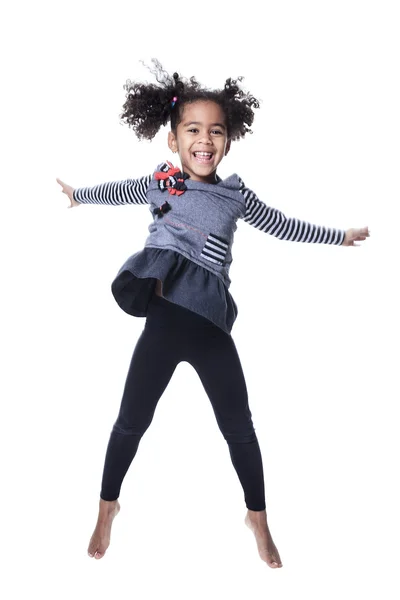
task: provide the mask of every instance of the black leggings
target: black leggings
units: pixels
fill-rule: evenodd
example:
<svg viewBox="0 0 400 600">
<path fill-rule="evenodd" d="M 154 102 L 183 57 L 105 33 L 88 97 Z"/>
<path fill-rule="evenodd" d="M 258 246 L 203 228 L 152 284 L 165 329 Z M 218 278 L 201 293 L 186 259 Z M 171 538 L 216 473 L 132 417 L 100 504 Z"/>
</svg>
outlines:
<svg viewBox="0 0 400 600">
<path fill-rule="evenodd" d="M 119 497 L 122 482 L 137 451 L 140 440 L 152 421 L 157 404 L 179 363 L 185 361 L 192 365 L 198 374 L 212 405 L 220 429 L 228 445 L 232 462 L 244 491 L 244 497 L 247 508 L 258 512 L 266 509 L 262 459 L 250 412 L 246 385 L 239 357 L 232 337 L 205 318 L 154 294 L 150 303 L 144 329 L 136 344 L 128 372 L 118 417 L 112 429 L 106 453 L 100 497 L 104 500 L 111 501 Z"/>
</svg>

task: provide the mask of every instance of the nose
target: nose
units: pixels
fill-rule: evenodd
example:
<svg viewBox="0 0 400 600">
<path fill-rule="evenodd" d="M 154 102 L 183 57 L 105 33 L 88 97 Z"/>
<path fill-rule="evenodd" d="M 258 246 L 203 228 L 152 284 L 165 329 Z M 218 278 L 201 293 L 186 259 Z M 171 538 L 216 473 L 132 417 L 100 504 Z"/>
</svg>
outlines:
<svg viewBox="0 0 400 600">
<path fill-rule="evenodd" d="M 209 145 L 213 143 L 212 142 L 210 134 L 208 131 L 204 131 L 201 136 L 200 139 L 201 142 Z"/>
</svg>

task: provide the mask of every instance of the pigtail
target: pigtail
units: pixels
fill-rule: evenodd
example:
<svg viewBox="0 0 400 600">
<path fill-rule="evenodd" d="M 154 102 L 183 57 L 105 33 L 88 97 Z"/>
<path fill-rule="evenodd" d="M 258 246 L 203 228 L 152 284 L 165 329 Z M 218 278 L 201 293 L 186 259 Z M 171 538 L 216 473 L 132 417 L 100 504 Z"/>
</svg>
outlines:
<svg viewBox="0 0 400 600">
<path fill-rule="evenodd" d="M 163 69 L 161 63 L 156 59 L 152 59 L 154 66 L 153 68 L 147 67 L 155 76 L 158 84 L 149 84 L 127 81 L 123 87 L 126 91 L 126 100 L 123 106 L 123 112 L 120 116 L 121 120 L 126 123 L 131 127 L 139 139 L 145 139 L 149 140 L 153 139 L 161 127 L 167 125 L 171 118 L 176 102 L 173 98 L 178 98 L 182 93 L 184 85 L 180 78 L 178 73 L 174 73 L 172 77 Z"/>
<path fill-rule="evenodd" d="M 224 88 L 221 92 L 225 106 L 225 110 L 228 121 L 228 126 L 232 132 L 231 139 L 237 140 L 245 136 L 246 133 L 253 133 L 250 127 L 252 125 L 254 118 L 253 108 L 259 108 L 260 104 L 258 100 L 249 93 L 243 91 L 239 85 L 244 78 L 240 76 L 235 80 L 229 77 L 225 83 Z"/>
</svg>

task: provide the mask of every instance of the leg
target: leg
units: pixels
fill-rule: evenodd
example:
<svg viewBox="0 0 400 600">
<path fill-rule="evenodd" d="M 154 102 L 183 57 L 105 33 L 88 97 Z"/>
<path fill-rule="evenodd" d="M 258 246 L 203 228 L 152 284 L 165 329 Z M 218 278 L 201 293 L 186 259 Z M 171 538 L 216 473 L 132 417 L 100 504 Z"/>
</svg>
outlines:
<svg viewBox="0 0 400 600">
<path fill-rule="evenodd" d="M 207 331 L 204 336 L 198 338 L 189 361 L 198 373 L 204 388 L 210 400 L 220 429 L 228 445 L 231 459 L 244 491 L 246 507 L 254 511 L 265 511 L 265 496 L 262 457 L 252 421 L 252 417 L 248 402 L 247 389 L 239 357 L 232 337 L 222 331 L 215 329 Z"/>
<path fill-rule="evenodd" d="M 261 453 L 253 425 L 244 376 L 239 357 L 233 340 L 231 336 L 217 329 L 207 329 L 192 348 L 190 362 L 197 371 L 212 405 L 220 429 L 228 445 L 232 461 L 244 491 L 246 505 L 248 509 L 245 522 L 255 535 L 260 557 L 272 568 L 282 567 L 278 551 L 272 539 L 267 522 L 265 504 L 264 480 Z"/>
<path fill-rule="evenodd" d="M 111 528 L 113 519 L 120 510 L 118 499 L 122 482 L 135 455 L 141 438 L 153 419 L 156 406 L 170 380 L 179 361 L 177 345 L 173 343 L 173 336 L 164 329 L 157 329 L 157 321 L 153 319 L 151 327 L 147 324 L 138 341 L 133 354 L 126 381 L 118 417 L 113 427 L 107 449 L 103 474 L 97 523 L 89 544 L 88 555 L 97 559 L 103 557 L 110 542 Z"/>
<path fill-rule="evenodd" d="M 166 388 L 179 362 L 172 341 L 171 336 L 167 331 L 154 328 L 145 327 L 136 345 L 131 361 L 125 385 L 119 413 L 112 430 L 107 448 L 100 495 L 103 500 L 112 501 L 119 497 L 122 482 L 137 451 L 141 438 L 150 425 L 158 402 Z"/>
</svg>

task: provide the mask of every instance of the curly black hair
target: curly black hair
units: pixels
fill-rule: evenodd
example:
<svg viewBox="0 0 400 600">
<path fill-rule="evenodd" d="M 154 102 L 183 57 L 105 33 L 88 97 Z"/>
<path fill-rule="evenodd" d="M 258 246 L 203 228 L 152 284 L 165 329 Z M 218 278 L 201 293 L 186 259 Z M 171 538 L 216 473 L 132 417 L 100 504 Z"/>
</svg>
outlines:
<svg viewBox="0 0 400 600">
<path fill-rule="evenodd" d="M 159 85 L 127 81 L 123 88 L 127 90 L 126 101 L 123 106 L 124 111 L 120 116 L 121 120 L 126 123 L 132 128 L 139 139 L 152 140 L 162 125 L 166 125 L 170 121 L 172 130 L 176 135 L 176 129 L 182 117 L 184 104 L 200 100 L 211 100 L 220 105 L 226 116 L 228 139 L 237 140 L 252 132 L 249 126 L 253 123 L 254 115 L 253 108 L 259 108 L 259 101 L 250 94 L 243 91 L 239 85 L 243 78 L 238 76 L 237 80 L 227 79 L 222 90 L 212 90 L 202 87 L 193 76 L 189 79 L 181 77 L 175 72 L 171 77 L 162 67 L 159 61 L 153 57 L 154 68 L 147 67 L 155 76 Z M 178 98 L 174 106 L 173 97 Z"/>
</svg>

